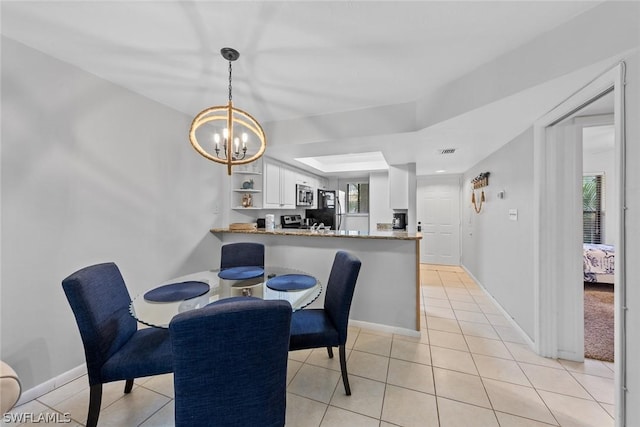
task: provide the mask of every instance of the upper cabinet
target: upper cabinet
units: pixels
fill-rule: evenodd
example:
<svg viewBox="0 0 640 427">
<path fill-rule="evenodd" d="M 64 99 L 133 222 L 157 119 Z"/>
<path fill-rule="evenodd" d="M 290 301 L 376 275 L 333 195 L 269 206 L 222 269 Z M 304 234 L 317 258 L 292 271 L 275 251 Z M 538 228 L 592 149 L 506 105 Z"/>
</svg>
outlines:
<svg viewBox="0 0 640 427">
<path fill-rule="evenodd" d="M 267 209 L 295 209 L 295 188 L 297 176 L 294 170 L 283 164 L 279 163 L 265 157 L 263 165 L 264 175 L 264 200 L 263 207 Z"/>
<path fill-rule="evenodd" d="M 301 184 L 309 186 L 315 188 L 317 187 L 317 178 L 304 174 L 300 172 L 295 172 L 295 178 L 296 184 Z"/>
</svg>

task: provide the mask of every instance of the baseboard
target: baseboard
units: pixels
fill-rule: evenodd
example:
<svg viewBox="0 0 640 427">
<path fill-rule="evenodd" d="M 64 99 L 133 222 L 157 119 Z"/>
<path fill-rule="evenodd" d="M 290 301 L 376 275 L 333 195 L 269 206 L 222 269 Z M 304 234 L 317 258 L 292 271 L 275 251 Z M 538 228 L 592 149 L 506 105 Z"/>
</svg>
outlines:
<svg viewBox="0 0 640 427">
<path fill-rule="evenodd" d="M 409 329 L 396 327 L 380 324 L 362 321 L 354 320 L 349 319 L 349 326 L 363 328 L 377 331 L 382 332 L 395 334 L 414 337 L 420 337 L 422 332 Z"/>
<path fill-rule="evenodd" d="M 82 364 L 49 380 L 23 392 L 16 406 L 24 404 L 52 391 L 74 380 L 87 373 L 86 364 Z"/>
<path fill-rule="evenodd" d="M 558 359 L 573 361 L 581 363 L 583 363 L 585 358 L 583 353 L 582 355 L 581 355 L 574 352 L 570 352 L 562 350 L 558 350 Z"/>
<path fill-rule="evenodd" d="M 520 336 L 530 348 L 531 350 L 535 352 L 535 343 L 517 323 L 511 316 L 488 291 L 476 277 L 463 265 L 461 266 L 465 271 L 474 281 L 482 290 L 485 294 L 494 304 Z"/>
</svg>

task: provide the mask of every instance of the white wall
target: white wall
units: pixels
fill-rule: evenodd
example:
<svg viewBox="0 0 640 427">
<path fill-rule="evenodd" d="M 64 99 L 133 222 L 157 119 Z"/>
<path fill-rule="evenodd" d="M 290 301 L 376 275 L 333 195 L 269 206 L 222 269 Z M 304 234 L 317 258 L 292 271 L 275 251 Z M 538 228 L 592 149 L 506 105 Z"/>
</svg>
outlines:
<svg viewBox="0 0 640 427">
<path fill-rule="evenodd" d="M 113 261 L 119 265 L 132 296 L 164 279 L 213 266 L 220 255 L 215 240 L 208 230 L 222 221 L 213 213 L 216 200 L 222 200 L 221 210 L 228 208 L 228 196 L 221 197 L 218 184 L 226 178 L 225 170 L 201 157 L 192 149 L 188 141 L 188 130 L 191 118 L 4 37 L 2 41 L 2 187 L 1 358 L 10 364 L 20 376 L 24 389 L 29 389 L 84 363 L 84 355 L 76 323 L 61 287 L 61 280 L 76 270 L 94 263 Z"/>
<path fill-rule="evenodd" d="M 518 325 L 532 338 L 534 333 L 533 240 L 533 129 L 531 128 L 475 166 L 464 174 L 461 197 L 462 217 L 461 241 L 462 245 L 462 264 L 488 291 L 513 318 Z M 476 213 L 471 202 L 472 189 L 471 180 L 482 172 L 490 172 L 489 185 L 483 189 L 486 200 L 480 213 Z M 517 222 L 509 219 L 509 209 L 517 209 L 518 217 Z M 505 190 L 505 198 L 499 200 L 496 193 Z M 476 202 L 479 203 L 481 191 L 476 189 Z"/>
<path fill-rule="evenodd" d="M 625 240 L 626 257 L 619 262 L 626 262 L 626 315 L 627 319 L 626 340 L 626 426 L 640 425 L 640 366 L 640 339 L 635 326 L 640 324 L 640 262 L 640 175 L 640 169 L 634 166 L 640 156 L 640 81 L 640 59 L 638 53 L 640 42 L 640 3 L 609 1 L 598 6 L 508 54 L 488 63 L 440 90 L 438 95 L 418 101 L 418 126 L 422 127 L 486 104 L 535 85 L 597 63 L 607 64 L 593 74 L 592 79 L 621 59 L 627 63 L 625 94 L 626 114 L 626 143 Z M 519 207 L 519 221 L 509 226 L 504 224 L 504 209 L 493 213 L 492 198 L 488 198 L 486 217 L 467 218 L 475 232 L 475 238 L 463 235 L 463 262 L 490 291 L 530 337 L 533 331 L 533 290 L 531 260 L 531 234 L 525 230 L 532 228 L 530 214 L 520 206 L 530 207 L 533 194 L 531 164 L 531 129 L 513 140 L 514 147 L 512 157 L 504 156 L 503 150 L 496 152 L 465 174 L 466 180 L 484 169 L 493 172 L 523 166 L 522 174 L 511 174 L 517 179 L 506 182 L 518 189 L 516 202 L 512 204 L 513 191 L 506 185 L 505 207 Z M 503 253 L 500 243 L 510 243 L 513 253 L 501 257 L 486 250 L 494 250 Z M 470 190 L 463 192 L 463 203 L 468 203 Z M 505 261 L 516 262 L 504 270 Z M 498 176 L 494 176 L 489 188 L 493 188 Z M 522 151 L 528 158 L 519 157 L 517 151 Z M 525 224 L 522 215 L 524 211 L 527 215 Z"/>
<path fill-rule="evenodd" d="M 532 255 L 532 217 L 531 213 L 533 189 L 532 152 L 533 130 L 527 131 L 465 173 L 463 195 L 463 264 L 489 291 L 529 336 L 533 337 L 533 272 L 531 263 Z M 640 364 L 635 362 L 640 359 L 640 339 L 634 326 L 640 325 L 640 288 L 638 281 L 640 272 L 640 224 L 640 168 L 634 167 L 635 161 L 640 158 L 640 122 L 629 118 L 640 117 L 640 56 L 637 51 L 625 57 L 627 67 L 626 80 L 626 179 L 625 204 L 626 208 L 625 235 L 626 256 L 624 260 L 626 267 L 626 312 L 627 318 L 626 341 L 627 352 L 626 395 L 627 409 L 626 426 L 640 425 L 640 385 Z M 471 192 L 469 180 L 483 170 L 491 172 L 490 185 L 486 189 L 487 203 L 481 214 L 474 214 L 469 206 Z M 510 222 L 507 218 L 508 208 L 518 208 L 518 222 Z M 507 192 L 504 200 L 496 200 L 495 193 L 503 189 Z"/>
<path fill-rule="evenodd" d="M 375 231 L 378 223 L 391 224 L 393 216 L 393 211 L 389 206 L 389 195 L 388 174 L 385 170 L 384 172 L 379 172 L 371 173 L 369 177 L 370 204 L 369 227 L 370 231 Z"/>
<path fill-rule="evenodd" d="M 348 214 L 344 216 L 344 223 L 342 228 L 343 230 L 358 231 L 366 232 L 370 231 L 369 226 L 369 216 L 365 214 Z"/>
</svg>

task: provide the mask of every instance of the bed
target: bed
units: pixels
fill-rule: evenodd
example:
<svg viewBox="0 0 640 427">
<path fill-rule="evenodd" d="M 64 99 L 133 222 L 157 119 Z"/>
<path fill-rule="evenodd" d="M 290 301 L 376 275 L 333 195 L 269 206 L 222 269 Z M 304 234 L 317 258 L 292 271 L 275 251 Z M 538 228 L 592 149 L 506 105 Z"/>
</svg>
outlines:
<svg viewBox="0 0 640 427">
<path fill-rule="evenodd" d="M 613 245 L 595 244 L 585 244 L 583 246 L 583 258 L 584 282 L 597 283 L 614 283 L 614 275 L 615 253 Z"/>
</svg>

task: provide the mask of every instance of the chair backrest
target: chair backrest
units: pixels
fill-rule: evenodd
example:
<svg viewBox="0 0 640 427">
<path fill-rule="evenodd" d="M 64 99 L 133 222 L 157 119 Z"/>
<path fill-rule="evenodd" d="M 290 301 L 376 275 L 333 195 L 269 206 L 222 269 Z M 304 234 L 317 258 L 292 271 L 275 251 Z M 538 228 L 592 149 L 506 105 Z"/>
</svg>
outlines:
<svg viewBox="0 0 640 427">
<path fill-rule="evenodd" d="M 182 313 L 174 317 L 169 325 L 174 361 L 175 422 L 177 427 L 205 425 L 210 426 L 283 426 L 285 421 L 287 362 L 292 308 L 288 302 L 283 300 L 266 300 L 250 297 L 235 297 L 218 301 L 200 309 Z"/>
<path fill-rule="evenodd" d="M 339 336 L 340 344 L 345 344 L 347 335 L 347 327 L 350 309 L 355 287 L 361 266 L 361 261 L 353 255 L 345 251 L 338 251 L 335 256 L 329 278 L 327 284 L 324 306 L 325 311 L 338 330 Z"/>
<path fill-rule="evenodd" d="M 104 263 L 86 267 L 70 275 L 62 281 L 62 286 L 75 316 L 82 340 L 85 352 L 89 381 L 91 385 L 101 383 L 100 370 L 106 360 L 122 347 L 137 330 L 137 322 L 129 312 L 130 296 L 118 267 L 113 263 Z"/>
<path fill-rule="evenodd" d="M 241 243 L 232 243 L 226 244 L 221 247 L 221 256 L 220 271 L 228 268 L 248 266 L 257 266 L 264 267 L 265 249 L 264 245 L 259 243 L 239 242 Z"/>
</svg>

